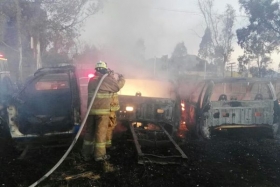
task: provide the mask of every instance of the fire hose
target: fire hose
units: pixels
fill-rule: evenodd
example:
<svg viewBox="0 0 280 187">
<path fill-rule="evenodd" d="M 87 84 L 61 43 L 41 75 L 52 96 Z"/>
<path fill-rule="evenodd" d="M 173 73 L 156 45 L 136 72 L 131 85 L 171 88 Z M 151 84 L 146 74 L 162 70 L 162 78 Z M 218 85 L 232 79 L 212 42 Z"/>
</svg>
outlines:
<svg viewBox="0 0 280 187">
<path fill-rule="evenodd" d="M 78 139 L 85 124 L 89 114 L 91 108 L 96 97 L 98 91 L 103 81 L 108 74 L 104 74 L 100 80 L 99 83 L 96 88 L 90 103 L 88 107 L 88 109 L 86 114 L 83 120 L 79 130 L 74 138 L 74 139 L 69 147 L 65 153 L 57 163 L 43 176 L 38 180 L 28 187 L 34 187 L 36 186 L 48 177 L 58 168 L 68 155 L 74 146 Z"/>
</svg>

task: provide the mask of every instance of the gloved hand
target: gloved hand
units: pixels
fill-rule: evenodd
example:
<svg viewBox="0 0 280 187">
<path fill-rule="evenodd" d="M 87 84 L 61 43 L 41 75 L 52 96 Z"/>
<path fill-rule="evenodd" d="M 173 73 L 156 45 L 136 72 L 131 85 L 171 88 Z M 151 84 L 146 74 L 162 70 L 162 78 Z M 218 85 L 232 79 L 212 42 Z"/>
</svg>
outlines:
<svg viewBox="0 0 280 187">
<path fill-rule="evenodd" d="M 114 71 L 110 69 L 108 69 L 108 75 L 113 76 L 114 76 Z"/>
<path fill-rule="evenodd" d="M 123 76 L 122 74 L 118 74 L 118 76 L 119 79 L 124 77 Z"/>
</svg>

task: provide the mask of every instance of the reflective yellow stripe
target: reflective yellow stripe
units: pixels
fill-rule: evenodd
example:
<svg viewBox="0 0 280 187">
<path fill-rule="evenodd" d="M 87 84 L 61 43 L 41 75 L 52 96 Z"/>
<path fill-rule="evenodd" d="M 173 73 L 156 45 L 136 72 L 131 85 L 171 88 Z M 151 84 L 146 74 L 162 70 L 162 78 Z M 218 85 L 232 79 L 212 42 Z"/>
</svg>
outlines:
<svg viewBox="0 0 280 187">
<path fill-rule="evenodd" d="M 86 145 L 94 145 L 94 141 L 90 141 L 84 140 L 83 144 Z"/>
<path fill-rule="evenodd" d="M 90 114 L 93 115 L 103 115 L 110 114 L 110 110 L 108 109 L 91 109 Z"/>
<path fill-rule="evenodd" d="M 112 96 L 112 94 L 110 93 L 97 93 L 97 98 L 111 98 Z"/>
<path fill-rule="evenodd" d="M 106 147 L 106 143 L 102 142 L 104 143 L 95 143 L 95 147 L 100 147 L 98 148 Z"/>
<path fill-rule="evenodd" d="M 111 145 L 112 144 L 111 140 L 108 140 L 106 143 L 106 145 Z"/>
<path fill-rule="evenodd" d="M 110 110 L 114 112 L 119 110 L 120 109 L 120 105 L 114 105 L 116 106 L 112 106 L 111 105 Z"/>
<path fill-rule="evenodd" d="M 97 93 L 96 98 L 111 98 L 112 96 L 112 94 L 108 93 Z M 93 97 L 93 93 L 89 93 L 88 95 L 91 99 Z"/>
</svg>

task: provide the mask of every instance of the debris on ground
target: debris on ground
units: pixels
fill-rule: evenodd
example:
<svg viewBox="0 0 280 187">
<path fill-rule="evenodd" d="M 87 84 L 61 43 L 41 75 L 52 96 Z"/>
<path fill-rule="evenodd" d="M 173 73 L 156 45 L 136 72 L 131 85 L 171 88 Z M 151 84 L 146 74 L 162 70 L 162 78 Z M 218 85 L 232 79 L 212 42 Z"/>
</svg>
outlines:
<svg viewBox="0 0 280 187">
<path fill-rule="evenodd" d="M 181 165 L 161 165 L 149 163 L 142 165 L 137 164 L 137 153 L 131 137 L 130 133 L 125 133 L 113 142 L 117 149 L 110 151 L 111 158 L 109 162 L 113 167 L 117 169 L 112 172 L 104 172 L 104 165 L 93 160 L 85 163 L 79 155 L 80 147 L 79 143 L 66 159 L 55 172 L 38 186 L 43 187 L 49 187 L 66 186 L 70 187 L 85 186 L 122 186 L 120 187 L 133 186 L 137 187 L 144 186 L 213 186 L 218 187 L 227 186 L 249 187 L 247 186 L 266 187 L 278 187 L 280 182 L 280 141 L 274 139 L 251 137 L 247 134 L 242 137 L 235 135 L 227 135 L 207 141 L 193 140 L 188 141 L 180 145 L 182 149 L 188 157 L 187 162 Z M 0 174 L 0 179 L 2 186 L 29 186 L 51 169 L 65 152 L 67 148 L 63 149 L 43 149 L 28 153 L 26 158 L 22 160 L 16 159 L 16 151 L 11 149 L 7 144 L 0 144 L 0 151 L 1 155 L 0 160 L 1 169 Z"/>
</svg>

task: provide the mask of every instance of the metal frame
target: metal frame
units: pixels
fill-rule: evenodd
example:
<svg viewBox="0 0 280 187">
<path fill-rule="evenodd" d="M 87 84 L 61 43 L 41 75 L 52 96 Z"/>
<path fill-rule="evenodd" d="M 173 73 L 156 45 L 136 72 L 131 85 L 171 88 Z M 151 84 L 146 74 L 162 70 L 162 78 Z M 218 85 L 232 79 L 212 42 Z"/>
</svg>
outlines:
<svg viewBox="0 0 280 187">
<path fill-rule="evenodd" d="M 135 131 L 137 131 L 132 125 L 132 121 L 129 125 L 130 130 L 132 134 L 134 141 L 135 147 L 137 151 L 138 155 L 138 164 L 153 163 L 165 165 L 166 164 L 179 164 L 186 160 L 188 158 L 179 146 L 173 139 L 165 129 L 160 125 L 156 123 L 159 128 L 160 126 L 160 133 L 161 132 L 163 132 L 169 138 L 166 140 L 155 140 L 156 142 L 160 142 L 163 144 L 171 143 L 178 152 L 178 154 L 177 155 L 167 156 L 163 156 L 146 153 L 143 152 L 141 148 L 142 147 L 144 147 L 143 143 L 141 146 L 141 141 L 145 141 L 152 144 L 155 141 L 143 140 L 139 139 Z M 159 130 L 155 130 L 154 132 L 159 131 Z M 152 130 L 149 131 L 153 132 Z"/>
</svg>

